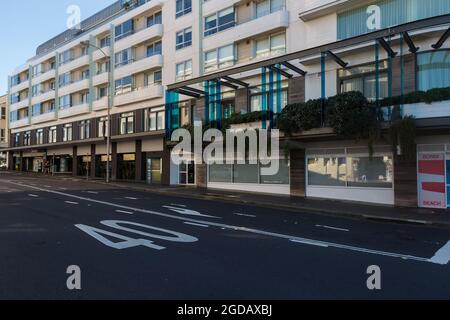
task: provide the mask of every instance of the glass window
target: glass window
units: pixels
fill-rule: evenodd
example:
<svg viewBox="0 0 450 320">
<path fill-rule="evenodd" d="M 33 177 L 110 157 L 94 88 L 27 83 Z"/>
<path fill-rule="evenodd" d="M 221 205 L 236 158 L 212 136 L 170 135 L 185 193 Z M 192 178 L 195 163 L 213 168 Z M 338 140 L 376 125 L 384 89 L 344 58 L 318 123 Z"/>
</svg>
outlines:
<svg viewBox="0 0 450 320">
<path fill-rule="evenodd" d="M 204 33 L 205 37 L 227 29 L 231 28 L 235 26 L 235 11 L 233 6 L 229 8 L 225 9 L 218 12 L 205 18 L 205 31 Z"/>
<path fill-rule="evenodd" d="M 271 175 L 267 176 L 261 174 L 261 184 L 289 184 L 290 182 L 290 178 L 289 160 L 285 159 L 280 159 L 279 162 L 279 170 L 277 174 L 275 175 L 269 176 Z M 263 166 L 262 164 L 261 168 L 270 167 L 269 165 L 267 166 Z"/>
<path fill-rule="evenodd" d="M 152 108 L 154 109 L 150 109 L 146 110 L 146 131 L 155 131 L 164 130 L 165 128 L 165 112 L 164 108 Z"/>
<path fill-rule="evenodd" d="M 85 120 L 80 122 L 80 139 L 82 140 L 91 138 L 90 137 L 90 128 L 91 124 L 90 120 Z"/>
<path fill-rule="evenodd" d="M 176 37 L 176 50 L 182 49 L 183 48 L 188 47 L 192 45 L 192 28 L 188 28 L 186 29 L 182 30 L 184 31 L 177 32 Z"/>
<path fill-rule="evenodd" d="M 147 27 L 150 27 L 157 24 L 162 24 L 162 13 L 160 12 L 158 12 L 153 15 L 147 18 Z"/>
<path fill-rule="evenodd" d="M 133 52 L 132 48 L 129 48 L 115 54 L 115 68 L 117 68 L 131 63 L 134 62 L 133 53 Z"/>
<path fill-rule="evenodd" d="M 232 181 L 232 165 L 223 165 L 213 164 L 209 166 L 209 182 L 227 183 L 231 183 Z"/>
<path fill-rule="evenodd" d="M 393 176 L 393 159 L 389 155 L 384 157 L 374 157 L 371 159 L 368 157 L 348 157 L 348 173 L 347 178 L 349 187 L 364 187 L 387 188 L 392 188 L 393 186 L 392 180 Z"/>
<path fill-rule="evenodd" d="M 308 185 L 315 186 L 346 186 L 346 182 L 347 162 L 346 157 L 322 157 L 318 158 L 308 158 Z"/>
<path fill-rule="evenodd" d="M 192 0 L 176 0 L 176 18 L 178 18 L 191 12 L 192 10 Z"/>
<path fill-rule="evenodd" d="M 441 88 L 450 87 L 450 50 L 440 50 L 431 52 L 421 53 L 417 55 L 418 73 L 417 77 L 418 81 L 418 90 L 423 91 L 427 91 L 434 88 Z"/>
<path fill-rule="evenodd" d="M 64 109 L 72 107 L 71 106 L 71 101 L 72 103 L 71 95 L 66 95 L 59 98 L 59 105 L 60 109 Z"/>
<path fill-rule="evenodd" d="M 233 182 L 236 183 L 251 183 L 255 184 L 259 183 L 259 165 L 246 164 L 244 165 L 236 164 L 235 166 L 234 164 L 233 177 Z"/>
<path fill-rule="evenodd" d="M 99 138 L 106 137 L 108 132 L 108 117 L 100 117 L 98 123 L 98 136 Z"/>
<path fill-rule="evenodd" d="M 118 26 L 115 27 L 115 37 L 116 41 L 121 39 L 130 35 L 134 32 L 134 21 L 131 19 Z"/>
<path fill-rule="evenodd" d="M 235 53 L 234 44 L 226 46 L 213 50 L 209 51 L 205 53 L 205 72 L 208 72 L 216 70 L 219 68 L 225 68 L 234 65 L 235 61 Z"/>
<path fill-rule="evenodd" d="M 56 126 L 49 128 L 49 143 L 56 143 L 57 141 L 57 128 Z"/>
<path fill-rule="evenodd" d="M 127 113 L 121 114 L 120 119 L 120 134 L 122 135 L 126 134 L 130 134 L 134 133 L 134 112 L 129 112 L 131 113 Z"/>
<path fill-rule="evenodd" d="M 133 80 L 132 76 L 128 76 L 121 79 L 115 81 L 115 94 L 118 95 L 132 91 L 133 81 Z"/>
<path fill-rule="evenodd" d="M 73 138 L 72 131 L 72 124 L 67 124 L 63 126 L 63 142 L 73 141 L 72 140 L 72 136 Z"/>
<path fill-rule="evenodd" d="M 185 80 L 191 78 L 192 76 L 192 60 L 188 60 L 177 64 L 176 67 L 176 80 L 179 81 Z"/>
<path fill-rule="evenodd" d="M 36 144 L 41 145 L 44 143 L 43 136 L 43 129 L 38 129 L 36 132 Z"/>
</svg>

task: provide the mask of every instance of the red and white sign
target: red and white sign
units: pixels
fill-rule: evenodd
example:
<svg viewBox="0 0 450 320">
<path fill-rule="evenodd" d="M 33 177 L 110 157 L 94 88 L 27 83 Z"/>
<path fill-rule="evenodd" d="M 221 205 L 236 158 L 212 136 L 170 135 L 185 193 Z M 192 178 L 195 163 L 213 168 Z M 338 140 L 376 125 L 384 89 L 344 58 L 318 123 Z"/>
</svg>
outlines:
<svg viewBox="0 0 450 320">
<path fill-rule="evenodd" d="M 446 197 L 445 166 L 445 155 L 438 153 L 425 153 L 419 154 L 418 161 L 418 174 L 419 196 L 419 203 L 420 207 L 431 208 L 447 208 Z"/>
</svg>

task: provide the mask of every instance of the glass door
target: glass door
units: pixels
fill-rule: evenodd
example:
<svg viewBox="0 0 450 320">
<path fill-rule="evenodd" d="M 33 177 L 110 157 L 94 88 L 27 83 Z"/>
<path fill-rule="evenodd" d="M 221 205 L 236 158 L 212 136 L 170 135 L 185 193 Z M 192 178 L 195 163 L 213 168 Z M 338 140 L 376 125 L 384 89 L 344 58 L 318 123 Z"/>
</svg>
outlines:
<svg viewBox="0 0 450 320">
<path fill-rule="evenodd" d="M 147 158 L 147 183 L 150 184 L 161 184 L 162 182 L 162 159 L 160 158 Z"/>
<path fill-rule="evenodd" d="M 182 185 L 195 185 L 195 164 L 192 160 L 188 162 L 184 162 L 180 164 L 179 171 L 179 184 Z"/>
</svg>

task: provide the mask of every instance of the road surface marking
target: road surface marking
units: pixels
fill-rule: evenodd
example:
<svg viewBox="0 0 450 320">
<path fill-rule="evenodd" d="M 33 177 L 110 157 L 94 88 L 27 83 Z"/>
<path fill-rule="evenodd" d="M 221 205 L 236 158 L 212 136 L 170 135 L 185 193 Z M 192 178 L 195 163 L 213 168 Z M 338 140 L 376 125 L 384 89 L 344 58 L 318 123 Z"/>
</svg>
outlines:
<svg viewBox="0 0 450 320">
<path fill-rule="evenodd" d="M 79 203 L 78 202 L 66 201 L 65 202 L 65 203 L 74 205 L 78 205 Z"/>
<path fill-rule="evenodd" d="M 292 239 L 290 241 L 292 242 L 304 244 L 309 245 L 317 246 L 326 248 L 330 247 L 328 245 L 320 243 L 321 242 L 311 241 L 303 241 Z"/>
<path fill-rule="evenodd" d="M 185 208 L 187 207 L 187 205 L 177 204 L 172 203 L 169 205 L 174 206 Z"/>
<path fill-rule="evenodd" d="M 174 207 L 170 206 L 163 206 L 163 207 L 172 211 L 183 215 L 194 216 L 203 217 L 221 219 L 218 217 L 207 215 L 201 214 L 201 213 L 196 211 L 183 208 Z"/>
<path fill-rule="evenodd" d="M 67 188 L 61 187 L 57 188 L 64 191 L 68 189 Z"/>
<path fill-rule="evenodd" d="M 135 213 L 128 211 L 120 210 L 116 210 L 117 213 L 121 213 L 133 215 Z"/>
<path fill-rule="evenodd" d="M 449 242 L 436 252 L 434 256 L 430 259 L 429 260 L 430 262 L 438 264 L 445 265 L 450 261 L 450 240 Z"/>
<path fill-rule="evenodd" d="M 348 232 L 351 230 L 347 229 L 334 227 L 323 225 L 316 225 L 316 227 L 321 228 L 322 228 L 338 231 Z"/>
<path fill-rule="evenodd" d="M 439 264 L 436 259 L 432 259 L 421 257 L 403 254 L 375 250 L 329 242 L 310 239 L 261 230 L 218 223 L 207 221 L 198 220 L 186 217 L 180 217 L 160 212 L 126 206 L 104 201 L 78 196 L 71 194 L 37 187 L 27 186 L 33 189 L 49 193 L 60 195 L 71 198 L 95 203 L 135 212 L 138 212 L 168 218 L 195 223 L 203 224 L 214 227 L 232 229 L 238 231 L 250 233 L 294 241 L 307 245 L 319 246 L 333 248 L 369 254 L 378 255 L 401 259 Z M 3 180 L 6 182 L 15 185 L 20 185 L 20 184 L 7 180 Z"/>
<path fill-rule="evenodd" d="M 234 215 L 246 217 L 254 218 L 258 217 L 255 215 L 246 214 L 238 213 L 234 213 Z"/>
<path fill-rule="evenodd" d="M 125 199 L 132 200 L 139 200 L 137 198 L 133 197 L 125 197 Z"/>
<path fill-rule="evenodd" d="M 93 191 L 87 191 L 87 193 L 92 194 L 96 194 L 96 195 L 100 193 Z"/>
<path fill-rule="evenodd" d="M 209 226 L 207 225 L 195 223 L 189 222 L 184 222 L 184 224 L 189 225 L 201 227 L 205 228 L 209 228 Z"/>
<path fill-rule="evenodd" d="M 38 195 L 30 194 L 27 195 L 30 197 L 34 197 L 35 198 L 40 197 Z"/>
</svg>

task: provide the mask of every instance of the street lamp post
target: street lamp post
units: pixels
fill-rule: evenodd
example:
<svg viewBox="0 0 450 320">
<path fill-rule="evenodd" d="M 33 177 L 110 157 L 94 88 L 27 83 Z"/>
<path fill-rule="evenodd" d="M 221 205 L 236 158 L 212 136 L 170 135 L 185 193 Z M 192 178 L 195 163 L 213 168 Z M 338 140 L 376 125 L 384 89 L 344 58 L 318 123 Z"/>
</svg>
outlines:
<svg viewBox="0 0 450 320">
<path fill-rule="evenodd" d="M 108 69 L 108 87 L 107 94 L 108 98 L 107 115 L 107 132 L 105 132 L 107 136 L 106 138 L 107 144 L 107 152 L 106 179 L 106 183 L 110 183 L 110 178 L 111 144 L 111 108 L 112 102 L 110 88 L 111 90 L 112 80 L 113 82 L 111 68 L 112 68 L 111 61 L 111 57 L 105 53 L 103 49 L 93 44 L 88 41 L 82 41 L 81 44 L 88 47 L 89 46 L 99 50 L 107 60 L 109 66 Z M 92 98 L 92 92 L 91 95 Z"/>
</svg>

